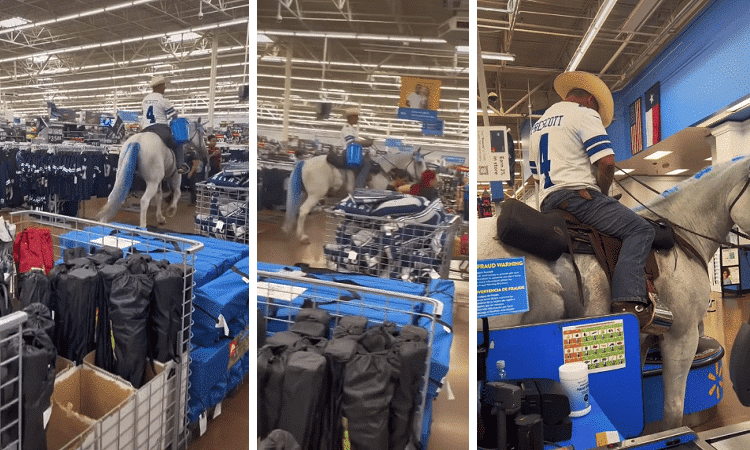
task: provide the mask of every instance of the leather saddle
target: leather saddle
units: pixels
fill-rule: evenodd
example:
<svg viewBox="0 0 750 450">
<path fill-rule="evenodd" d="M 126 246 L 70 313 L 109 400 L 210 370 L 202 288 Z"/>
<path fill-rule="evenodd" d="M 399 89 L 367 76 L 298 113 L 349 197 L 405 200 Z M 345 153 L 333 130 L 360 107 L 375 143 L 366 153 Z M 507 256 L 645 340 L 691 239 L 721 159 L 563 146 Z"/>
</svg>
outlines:
<svg viewBox="0 0 750 450">
<path fill-rule="evenodd" d="M 602 233 L 579 221 L 575 217 L 563 210 L 558 210 L 548 213 L 543 213 L 514 198 L 505 198 L 497 221 L 498 239 L 505 244 L 549 261 L 556 261 L 563 253 L 576 254 L 591 254 L 595 255 L 610 281 L 622 246 L 620 239 Z M 676 241 L 676 236 L 670 225 L 665 221 L 652 221 L 647 219 L 654 227 L 656 234 L 646 266 L 646 277 L 650 283 L 659 276 L 658 269 L 654 255 L 654 250 L 664 250 L 672 248 Z M 576 266 L 577 277 L 581 278 Z"/>
</svg>

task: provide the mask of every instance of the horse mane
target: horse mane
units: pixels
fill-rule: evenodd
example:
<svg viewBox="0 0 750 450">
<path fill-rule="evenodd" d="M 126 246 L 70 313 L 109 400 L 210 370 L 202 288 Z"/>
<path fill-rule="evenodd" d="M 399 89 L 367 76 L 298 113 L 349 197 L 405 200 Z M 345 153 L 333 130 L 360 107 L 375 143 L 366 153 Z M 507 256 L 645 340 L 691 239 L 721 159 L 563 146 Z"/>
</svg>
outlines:
<svg viewBox="0 0 750 450">
<path fill-rule="evenodd" d="M 653 217 L 652 211 L 658 213 L 665 213 L 673 210 L 686 199 L 692 200 L 710 195 L 717 199 L 727 199 L 731 190 L 739 181 L 744 180 L 750 175 L 750 158 L 743 155 L 714 166 L 708 166 L 691 177 L 664 191 L 660 195 L 646 203 L 646 208 L 640 206 L 634 209 L 635 211 Z M 727 177 L 739 176 L 737 182 L 727 182 Z"/>
</svg>

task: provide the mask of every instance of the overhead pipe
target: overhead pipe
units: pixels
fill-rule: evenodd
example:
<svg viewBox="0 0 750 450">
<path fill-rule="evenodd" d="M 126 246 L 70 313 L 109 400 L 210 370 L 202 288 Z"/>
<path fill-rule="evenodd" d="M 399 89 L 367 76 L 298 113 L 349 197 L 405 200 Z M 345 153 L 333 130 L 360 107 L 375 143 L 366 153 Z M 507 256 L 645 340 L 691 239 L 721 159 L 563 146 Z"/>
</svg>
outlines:
<svg viewBox="0 0 750 450">
<path fill-rule="evenodd" d="M 656 39 L 651 40 L 647 48 L 641 52 L 640 56 L 631 62 L 629 66 L 621 76 L 619 80 L 612 87 L 613 91 L 622 86 L 626 80 L 630 78 L 637 68 L 641 66 L 647 57 L 659 46 L 660 46 L 671 32 L 674 25 L 678 22 L 684 20 L 686 16 L 707 3 L 707 0 L 693 0 L 688 4 L 676 15 L 672 19 L 663 29 Z"/>
<path fill-rule="evenodd" d="M 624 50 L 627 45 L 629 45 L 635 35 L 635 32 L 638 31 L 661 5 L 664 1 L 661 0 L 650 9 L 640 22 L 640 23 L 635 26 L 632 31 L 627 32 L 625 40 L 605 65 L 599 73 L 599 77 L 606 72 Z M 631 13 L 630 17 L 632 17 L 635 13 L 647 0 L 641 0 Z"/>
</svg>

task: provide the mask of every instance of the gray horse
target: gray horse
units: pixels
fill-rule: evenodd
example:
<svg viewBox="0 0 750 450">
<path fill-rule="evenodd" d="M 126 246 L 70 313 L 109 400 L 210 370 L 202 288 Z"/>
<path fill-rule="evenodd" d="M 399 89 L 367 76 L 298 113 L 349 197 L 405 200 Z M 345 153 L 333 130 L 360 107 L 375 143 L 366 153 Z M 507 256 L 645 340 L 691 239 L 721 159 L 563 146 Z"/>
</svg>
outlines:
<svg viewBox="0 0 750 450">
<path fill-rule="evenodd" d="M 170 218 L 176 213 L 177 205 L 180 198 L 180 186 L 181 176 L 176 169 L 174 153 L 163 142 L 157 134 L 149 132 L 134 134 L 122 144 L 118 160 L 118 166 L 116 180 L 107 202 L 97 215 L 97 220 L 108 222 L 117 212 L 129 193 L 133 178 L 137 174 L 146 182 L 146 188 L 140 200 L 140 227 L 145 228 L 147 224 L 147 212 L 151 201 L 154 197 L 156 201 L 156 218 L 160 225 L 166 224 L 166 219 L 162 213 L 162 181 L 167 179 L 171 193 L 171 200 L 166 213 Z M 195 122 L 191 122 L 189 130 L 189 141 L 184 145 L 190 145 L 198 149 L 199 158 L 206 160 L 207 153 L 203 144 L 203 128 L 200 118 Z"/>
<path fill-rule="evenodd" d="M 687 377 L 697 348 L 699 337 L 699 324 L 705 316 L 710 293 L 710 284 L 705 265 L 719 248 L 719 243 L 704 237 L 723 242 L 734 224 L 745 230 L 750 230 L 750 189 L 745 189 L 750 181 L 750 158 L 738 157 L 731 161 L 707 168 L 637 210 L 642 215 L 650 218 L 663 217 L 680 227 L 674 228 L 697 252 L 699 257 L 679 245 L 670 250 L 657 252 L 656 258 L 660 273 L 655 285 L 663 302 L 674 312 L 674 325 L 661 339 L 661 350 L 663 359 L 664 405 L 663 426 L 667 429 L 681 426 Z M 570 256 L 566 255 L 551 263 L 502 244 L 494 238 L 497 234 L 496 218 L 478 220 L 478 260 L 525 256 L 529 302 L 529 311 L 525 313 L 491 318 L 491 328 L 546 322 L 566 318 L 609 314 L 610 288 L 606 276 L 594 257 L 589 255 L 576 255 L 575 259 L 583 278 L 585 307 L 580 304 L 577 285 Z M 693 232 L 682 231 L 681 226 Z"/>
<path fill-rule="evenodd" d="M 328 162 L 325 154 L 297 162 L 290 179 L 290 184 L 287 195 L 287 206 L 285 220 L 282 231 L 289 234 L 296 225 L 296 237 L 303 244 L 311 243 L 304 229 L 307 216 L 314 207 L 327 196 L 338 191 L 344 186 L 348 194 L 354 191 L 355 174 L 353 170 L 338 169 Z M 417 180 L 426 169 L 426 165 L 420 152 L 412 153 L 401 153 L 376 157 L 372 159 L 380 165 L 382 170 L 371 177 L 368 187 L 375 189 L 386 189 L 389 181 L 385 174 L 393 168 L 405 169 Z M 305 194 L 305 199 L 300 205 L 300 200 L 303 190 Z"/>
</svg>

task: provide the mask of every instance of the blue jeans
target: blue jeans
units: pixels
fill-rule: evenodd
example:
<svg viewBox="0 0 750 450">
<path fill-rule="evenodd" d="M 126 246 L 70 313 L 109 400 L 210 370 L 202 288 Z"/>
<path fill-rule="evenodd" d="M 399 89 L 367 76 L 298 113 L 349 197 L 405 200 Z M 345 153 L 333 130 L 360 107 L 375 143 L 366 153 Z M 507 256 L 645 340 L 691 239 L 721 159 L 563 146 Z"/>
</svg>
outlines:
<svg viewBox="0 0 750 450">
<path fill-rule="evenodd" d="M 622 246 L 611 282 L 611 293 L 612 301 L 625 301 L 645 303 L 647 294 L 645 278 L 645 264 L 654 238 L 655 232 L 651 224 L 615 199 L 592 189 L 588 191 L 594 199 L 588 200 L 581 197 L 578 191 L 566 190 L 555 191 L 546 197 L 541 208 L 544 213 L 559 208 L 568 212 L 582 222 L 591 226 L 601 232 L 622 240 Z M 568 204 L 564 209 L 559 205 L 566 200 Z"/>
<path fill-rule="evenodd" d="M 363 159 L 362 165 L 360 166 L 359 171 L 355 179 L 355 188 L 365 188 L 367 184 L 369 178 L 369 174 L 371 165 L 371 161 L 370 156 L 366 155 Z"/>
</svg>

